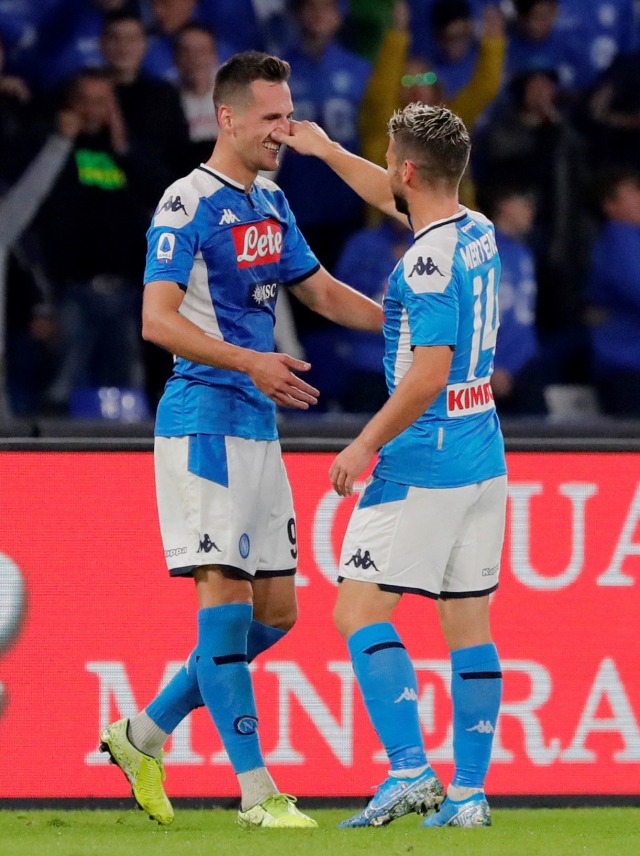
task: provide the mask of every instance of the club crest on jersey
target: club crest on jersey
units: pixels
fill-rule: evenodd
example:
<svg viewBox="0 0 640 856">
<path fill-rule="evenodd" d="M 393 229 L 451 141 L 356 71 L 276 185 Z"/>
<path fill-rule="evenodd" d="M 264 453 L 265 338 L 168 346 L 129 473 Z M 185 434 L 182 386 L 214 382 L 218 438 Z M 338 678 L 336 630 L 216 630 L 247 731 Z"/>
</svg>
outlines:
<svg viewBox="0 0 640 856">
<path fill-rule="evenodd" d="M 283 239 L 281 225 L 272 219 L 267 219 L 258 223 L 246 224 L 235 226 L 231 229 L 235 248 L 238 267 L 243 268 L 276 262 L 281 259 Z"/>
</svg>

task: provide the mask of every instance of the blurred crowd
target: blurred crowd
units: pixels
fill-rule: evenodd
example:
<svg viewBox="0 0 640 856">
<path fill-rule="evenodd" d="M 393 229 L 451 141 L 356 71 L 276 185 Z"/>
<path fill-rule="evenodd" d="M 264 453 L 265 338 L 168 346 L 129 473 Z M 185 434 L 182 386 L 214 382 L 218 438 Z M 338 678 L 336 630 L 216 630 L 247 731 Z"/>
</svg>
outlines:
<svg viewBox="0 0 640 856">
<path fill-rule="evenodd" d="M 99 390 L 128 391 L 143 416 L 152 414 L 171 368 L 171 356 L 140 340 L 140 313 L 146 230 L 163 188 L 210 156 L 217 132 L 211 97 L 216 68 L 236 51 L 254 48 L 275 53 L 291 62 L 295 118 L 317 121 L 340 144 L 384 166 L 387 119 L 396 108 L 415 100 L 448 105 L 463 118 L 472 135 L 473 152 L 461 193 L 463 203 L 493 218 L 502 261 L 499 333 L 493 386 L 499 412 L 512 416 L 545 415 L 550 409 L 549 389 L 565 385 L 592 389 L 597 413 L 640 418 L 640 2 L 625 0 L 241 0 L 0 0 L 0 357 L 4 411 L 17 416 L 82 415 L 89 396 Z M 323 163 L 286 151 L 275 179 L 285 192 L 302 231 L 321 262 L 337 276 L 372 297 L 381 298 L 388 274 L 410 244 L 412 234 L 367 208 Z M 385 399 L 381 336 L 341 329 L 311 314 L 283 293 L 278 347 L 306 358 L 314 365 L 309 380 L 323 390 L 319 411 L 373 413 Z"/>
</svg>

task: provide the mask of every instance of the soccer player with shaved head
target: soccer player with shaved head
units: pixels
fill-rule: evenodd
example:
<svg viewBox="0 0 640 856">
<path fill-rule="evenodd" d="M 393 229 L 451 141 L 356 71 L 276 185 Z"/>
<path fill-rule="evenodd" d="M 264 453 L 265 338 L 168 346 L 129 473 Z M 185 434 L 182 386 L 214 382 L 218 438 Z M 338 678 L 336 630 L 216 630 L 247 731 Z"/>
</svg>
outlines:
<svg viewBox="0 0 640 856">
<path fill-rule="evenodd" d="M 101 734 L 102 746 L 130 780 L 136 801 L 162 825 L 173 821 L 173 809 L 163 789 L 162 745 L 180 722 L 193 709 L 204 704 L 213 720 L 238 779 L 241 796 L 240 825 L 291 828 L 315 827 L 317 823 L 297 809 L 294 798 L 280 792 L 265 766 L 258 735 L 258 718 L 248 663 L 283 637 L 296 621 L 295 575 L 298 554 L 295 514 L 276 429 L 276 406 L 304 410 L 315 405 L 319 392 L 300 377 L 310 365 L 274 349 L 275 308 L 278 291 L 285 288 L 308 307 L 335 322 L 370 331 L 381 330 L 381 306 L 332 277 L 316 260 L 299 230 L 282 191 L 259 172 L 275 170 L 282 145 L 275 135 L 288 134 L 293 108 L 288 82 L 290 69 L 286 62 L 260 52 L 234 55 L 217 72 L 213 96 L 219 132 L 211 158 L 165 190 L 149 228 L 143 309 L 143 337 L 176 355 L 175 366 L 158 407 L 155 431 L 155 474 L 160 528 L 170 575 L 195 579 L 198 606 L 196 646 L 182 669 L 156 699 L 134 717 L 109 724 Z"/>
</svg>

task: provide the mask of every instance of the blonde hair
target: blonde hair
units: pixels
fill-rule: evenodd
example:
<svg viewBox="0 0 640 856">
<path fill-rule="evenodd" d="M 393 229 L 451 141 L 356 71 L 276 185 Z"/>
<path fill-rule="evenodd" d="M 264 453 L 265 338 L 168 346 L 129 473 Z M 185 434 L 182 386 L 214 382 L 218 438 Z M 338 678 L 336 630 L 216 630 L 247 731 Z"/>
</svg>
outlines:
<svg viewBox="0 0 640 856">
<path fill-rule="evenodd" d="M 388 123 L 388 134 L 395 143 L 398 159 L 409 159 L 415 162 L 422 179 L 427 183 L 443 182 L 452 187 L 457 187 L 468 163 L 471 147 L 470 136 L 461 118 L 444 106 L 414 102 L 395 112 Z"/>
</svg>

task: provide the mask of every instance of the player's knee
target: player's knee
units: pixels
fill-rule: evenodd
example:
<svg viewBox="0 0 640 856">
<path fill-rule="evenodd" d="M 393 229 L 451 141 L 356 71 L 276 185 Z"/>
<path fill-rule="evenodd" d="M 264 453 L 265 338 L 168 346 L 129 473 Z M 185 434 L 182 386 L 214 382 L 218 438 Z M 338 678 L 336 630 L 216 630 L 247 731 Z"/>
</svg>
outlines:
<svg viewBox="0 0 640 856">
<path fill-rule="evenodd" d="M 298 617 L 297 606 L 293 604 L 280 605 L 276 611 L 272 608 L 266 613 L 260 614 L 254 610 L 254 618 L 264 624 L 282 631 L 287 632 L 292 629 L 296 622 Z"/>
<path fill-rule="evenodd" d="M 287 632 L 292 629 L 296 622 L 298 617 L 297 608 L 294 607 L 284 615 L 279 618 L 278 622 L 275 626 L 285 632 Z"/>
</svg>

